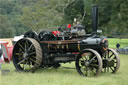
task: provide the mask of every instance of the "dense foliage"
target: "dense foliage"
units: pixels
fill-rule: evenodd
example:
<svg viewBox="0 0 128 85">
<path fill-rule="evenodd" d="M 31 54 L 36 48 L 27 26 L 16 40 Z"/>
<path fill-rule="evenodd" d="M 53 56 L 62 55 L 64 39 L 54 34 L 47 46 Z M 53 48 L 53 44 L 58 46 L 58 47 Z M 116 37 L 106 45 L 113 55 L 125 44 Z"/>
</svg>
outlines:
<svg viewBox="0 0 128 85">
<path fill-rule="evenodd" d="M 112 37 L 128 37 L 128 12 L 128 0 L 0 0 L 0 38 L 8 37 L 12 37 L 17 35 L 21 35 L 22 34 L 28 30 L 33 29 L 38 31 L 41 30 L 48 29 L 52 30 L 57 29 L 60 25 L 65 24 L 73 24 L 73 21 L 75 17 L 81 24 L 85 25 L 88 31 L 91 31 L 92 24 L 91 14 L 91 10 L 92 6 L 97 5 L 99 6 L 99 29 L 102 29 L 105 36 Z"/>
</svg>

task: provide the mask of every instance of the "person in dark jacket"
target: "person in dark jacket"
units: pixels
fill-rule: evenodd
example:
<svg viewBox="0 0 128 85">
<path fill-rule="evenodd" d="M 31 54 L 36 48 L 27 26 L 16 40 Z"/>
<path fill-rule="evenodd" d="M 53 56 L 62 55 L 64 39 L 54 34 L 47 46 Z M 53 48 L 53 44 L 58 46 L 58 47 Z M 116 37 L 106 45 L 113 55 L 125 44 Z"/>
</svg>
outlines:
<svg viewBox="0 0 128 85">
<path fill-rule="evenodd" d="M 118 42 L 116 45 L 117 50 L 118 49 L 120 48 L 120 44 Z"/>
</svg>

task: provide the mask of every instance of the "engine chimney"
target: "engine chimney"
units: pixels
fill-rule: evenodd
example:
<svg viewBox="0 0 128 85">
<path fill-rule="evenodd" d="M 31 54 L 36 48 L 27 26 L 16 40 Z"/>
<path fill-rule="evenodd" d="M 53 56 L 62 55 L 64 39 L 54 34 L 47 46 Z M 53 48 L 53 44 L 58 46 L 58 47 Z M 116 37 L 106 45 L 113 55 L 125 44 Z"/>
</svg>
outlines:
<svg viewBox="0 0 128 85">
<path fill-rule="evenodd" d="M 98 25 L 98 6 L 93 6 L 92 9 L 92 25 L 93 33 L 96 34 L 97 33 Z"/>
</svg>

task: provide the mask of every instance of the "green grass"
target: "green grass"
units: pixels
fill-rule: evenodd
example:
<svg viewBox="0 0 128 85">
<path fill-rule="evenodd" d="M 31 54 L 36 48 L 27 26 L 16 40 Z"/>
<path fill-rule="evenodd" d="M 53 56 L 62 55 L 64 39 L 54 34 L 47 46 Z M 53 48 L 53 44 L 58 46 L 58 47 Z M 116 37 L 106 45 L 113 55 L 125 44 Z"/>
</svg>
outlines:
<svg viewBox="0 0 128 85">
<path fill-rule="evenodd" d="M 54 69 L 40 69 L 38 70 L 34 73 L 23 73 L 15 72 L 15 69 L 12 63 L 12 62 L 9 64 L 4 64 L 2 65 L 2 69 L 8 69 L 11 71 L 6 75 L 1 75 L 0 73 L 0 85 L 128 85 L 128 55 L 120 55 L 121 63 L 121 65 L 119 71 L 115 74 L 106 73 L 102 73 L 97 77 L 81 77 L 76 71 L 76 69 L 68 69 L 64 68 Z M 116 43 L 120 43 L 121 45 L 121 47 L 128 46 L 128 39 L 118 39 L 112 38 L 107 40 L 109 40 L 109 47 L 112 48 L 116 48 Z M 76 68 L 75 67 L 74 63 L 70 63 L 72 64 L 63 64 L 63 66 L 70 67 Z"/>
<path fill-rule="evenodd" d="M 76 69 L 67 69 L 63 68 L 55 69 L 40 69 L 38 70 L 34 73 L 23 73 L 15 72 L 15 69 L 12 63 L 8 64 L 4 64 L 2 65 L 2 69 L 8 69 L 12 72 L 10 72 L 6 75 L 0 75 L 1 79 L 0 80 L 0 85 L 128 85 L 128 55 L 120 55 L 121 63 L 120 69 L 119 70 L 116 74 L 104 73 L 101 74 L 97 77 L 83 77 L 79 75 L 76 71 Z M 74 62 L 70 64 L 65 64 L 62 66 L 66 66 L 75 68 Z"/>
<path fill-rule="evenodd" d="M 110 38 L 108 39 L 109 43 L 109 48 L 116 48 L 116 44 L 119 43 L 120 43 L 120 47 L 123 48 L 124 46 L 128 46 L 128 39 L 122 39 L 114 38 Z"/>
</svg>

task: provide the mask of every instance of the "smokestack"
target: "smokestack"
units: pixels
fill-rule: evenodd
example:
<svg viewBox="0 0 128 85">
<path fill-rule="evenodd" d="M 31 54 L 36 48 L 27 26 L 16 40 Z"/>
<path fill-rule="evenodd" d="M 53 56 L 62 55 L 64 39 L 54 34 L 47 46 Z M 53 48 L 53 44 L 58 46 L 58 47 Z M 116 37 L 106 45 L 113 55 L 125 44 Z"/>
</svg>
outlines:
<svg viewBox="0 0 128 85">
<path fill-rule="evenodd" d="M 96 34 L 97 33 L 98 25 L 98 6 L 93 6 L 92 9 L 92 25 L 93 33 Z"/>
</svg>

